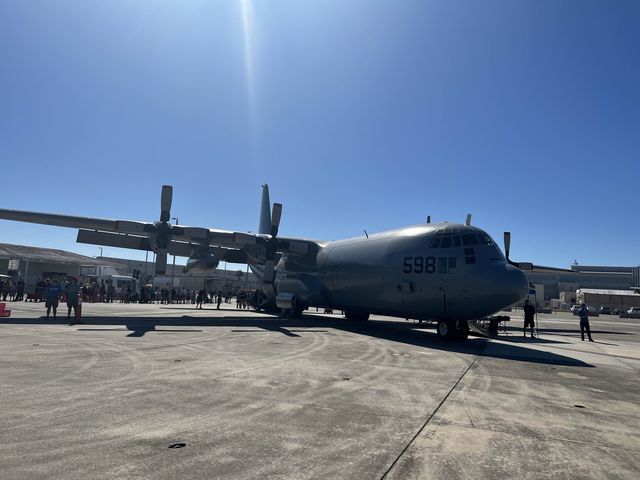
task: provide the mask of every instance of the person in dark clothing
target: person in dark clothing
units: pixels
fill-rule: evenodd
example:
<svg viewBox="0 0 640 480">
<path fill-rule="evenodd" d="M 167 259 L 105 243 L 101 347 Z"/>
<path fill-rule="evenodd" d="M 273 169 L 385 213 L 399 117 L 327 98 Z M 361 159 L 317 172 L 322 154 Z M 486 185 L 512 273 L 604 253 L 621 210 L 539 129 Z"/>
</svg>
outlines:
<svg viewBox="0 0 640 480">
<path fill-rule="evenodd" d="M 202 304 L 206 295 L 206 293 L 204 289 L 200 289 L 202 290 L 199 290 L 196 299 L 196 309 L 203 309 Z"/>
<path fill-rule="evenodd" d="M 534 338 L 534 332 L 535 324 L 534 319 L 536 311 L 535 307 L 529 303 L 529 300 L 525 300 L 524 309 L 523 307 L 524 313 L 524 327 L 523 331 L 524 337 L 526 337 L 527 327 L 530 326 L 531 328 L 531 338 Z"/>
<path fill-rule="evenodd" d="M 218 291 L 217 298 L 217 309 L 220 309 L 220 306 L 222 302 L 222 291 Z"/>
<path fill-rule="evenodd" d="M 582 303 L 580 309 L 578 310 L 578 314 L 580 318 L 580 322 L 581 338 L 583 342 L 585 340 L 584 336 L 586 331 L 589 341 L 591 342 L 595 341 L 591 338 L 590 327 L 588 316 L 588 310 L 584 303 Z"/>
<path fill-rule="evenodd" d="M 16 301 L 23 301 L 24 299 L 25 281 L 21 278 L 20 278 L 17 283 L 16 288 Z"/>
<path fill-rule="evenodd" d="M 65 286 L 66 300 L 68 310 L 67 319 L 70 320 L 71 310 L 73 309 L 75 319 L 76 312 L 78 305 L 78 300 L 80 292 L 80 288 L 75 278 L 71 278 L 69 283 Z"/>
</svg>

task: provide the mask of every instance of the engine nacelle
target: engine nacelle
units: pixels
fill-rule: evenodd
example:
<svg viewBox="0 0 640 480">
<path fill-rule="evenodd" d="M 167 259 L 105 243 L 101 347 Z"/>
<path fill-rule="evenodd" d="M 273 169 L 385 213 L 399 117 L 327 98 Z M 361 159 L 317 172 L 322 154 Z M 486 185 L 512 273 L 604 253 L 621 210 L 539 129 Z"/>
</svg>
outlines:
<svg viewBox="0 0 640 480">
<path fill-rule="evenodd" d="M 198 252 L 190 256 L 187 261 L 187 270 L 191 272 L 205 272 L 216 269 L 219 264 L 219 260 L 214 254 L 207 252 Z"/>
</svg>

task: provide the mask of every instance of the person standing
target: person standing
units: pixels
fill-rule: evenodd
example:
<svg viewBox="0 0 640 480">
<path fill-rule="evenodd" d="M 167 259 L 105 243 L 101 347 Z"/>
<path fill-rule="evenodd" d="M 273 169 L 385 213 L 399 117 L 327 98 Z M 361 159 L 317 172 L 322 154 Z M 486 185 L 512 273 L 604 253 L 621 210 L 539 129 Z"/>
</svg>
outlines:
<svg viewBox="0 0 640 480">
<path fill-rule="evenodd" d="M 25 282 L 22 278 L 20 278 L 17 283 L 16 297 L 16 301 L 22 301 L 24 300 Z"/>
<path fill-rule="evenodd" d="M 217 308 L 219 311 L 222 301 L 222 291 L 218 291 L 217 296 Z"/>
<path fill-rule="evenodd" d="M 523 307 L 524 313 L 524 327 L 523 332 L 525 339 L 526 337 L 527 327 L 530 326 L 531 328 L 531 338 L 534 338 L 534 332 L 535 324 L 534 319 L 536 311 L 535 307 L 530 304 L 529 300 L 525 300 L 524 309 Z"/>
<path fill-rule="evenodd" d="M 199 290 L 196 299 L 196 309 L 203 309 L 202 304 L 206 295 L 206 293 L 204 289 L 200 289 L 202 290 Z"/>
<path fill-rule="evenodd" d="M 109 283 L 107 287 L 106 302 L 109 303 L 113 303 L 114 296 L 115 292 L 115 288 L 113 284 L 114 283 Z"/>
<path fill-rule="evenodd" d="M 590 342 L 594 341 L 591 336 L 590 330 L 590 326 L 588 316 L 588 310 L 584 303 L 582 303 L 580 309 L 578 310 L 578 314 L 580 318 L 580 322 L 581 338 L 584 342 L 585 329 Z"/>
<path fill-rule="evenodd" d="M 57 317 L 57 308 L 59 304 L 59 299 L 62 294 L 62 289 L 58 284 L 58 280 L 52 280 L 48 285 L 46 291 L 46 295 L 45 306 L 47 310 L 46 318 L 49 319 L 50 315 L 51 309 L 53 309 L 53 316 L 55 320 Z"/>
<path fill-rule="evenodd" d="M 71 319 L 70 318 L 71 310 L 73 309 L 75 319 L 76 312 L 78 305 L 78 299 L 80 292 L 80 288 L 75 278 L 71 277 L 68 283 L 65 288 L 67 308 L 68 308 L 67 320 Z M 55 309 L 54 311 L 54 317 L 55 315 Z"/>
<path fill-rule="evenodd" d="M 6 301 L 8 296 L 10 292 L 11 285 L 9 284 L 11 283 L 9 279 L 7 279 L 3 282 L 1 290 L 2 297 L 2 301 Z"/>
</svg>

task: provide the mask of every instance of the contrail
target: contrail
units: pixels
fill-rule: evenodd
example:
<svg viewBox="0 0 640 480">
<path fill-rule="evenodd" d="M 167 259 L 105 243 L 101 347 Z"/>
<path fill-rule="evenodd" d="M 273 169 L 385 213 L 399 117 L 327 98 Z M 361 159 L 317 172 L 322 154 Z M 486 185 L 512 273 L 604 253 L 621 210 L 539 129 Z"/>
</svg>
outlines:
<svg viewBox="0 0 640 480">
<path fill-rule="evenodd" d="M 252 39 L 253 23 L 253 12 L 251 0 L 240 0 L 240 5 L 242 17 L 244 44 L 244 54 L 245 70 L 248 105 L 251 123 L 255 122 L 255 88 L 254 65 L 254 56 Z"/>
</svg>

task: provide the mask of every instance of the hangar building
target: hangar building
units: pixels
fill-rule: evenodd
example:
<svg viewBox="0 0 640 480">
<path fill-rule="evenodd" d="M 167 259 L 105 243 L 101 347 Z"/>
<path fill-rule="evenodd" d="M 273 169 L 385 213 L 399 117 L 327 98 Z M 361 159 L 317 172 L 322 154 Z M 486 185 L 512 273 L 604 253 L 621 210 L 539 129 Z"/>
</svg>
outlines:
<svg viewBox="0 0 640 480">
<path fill-rule="evenodd" d="M 34 291 L 36 282 L 42 278 L 51 278 L 71 276 L 79 276 L 82 265 L 102 266 L 113 265 L 97 259 L 62 250 L 0 243 L 0 273 L 8 274 L 16 278 L 20 277 L 25 280 L 26 291 Z"/>
</svg>

